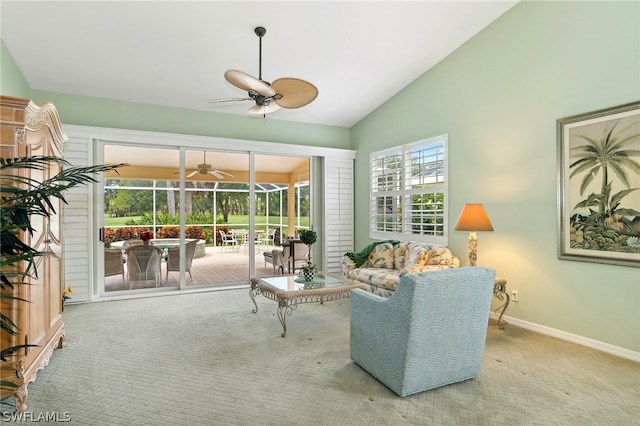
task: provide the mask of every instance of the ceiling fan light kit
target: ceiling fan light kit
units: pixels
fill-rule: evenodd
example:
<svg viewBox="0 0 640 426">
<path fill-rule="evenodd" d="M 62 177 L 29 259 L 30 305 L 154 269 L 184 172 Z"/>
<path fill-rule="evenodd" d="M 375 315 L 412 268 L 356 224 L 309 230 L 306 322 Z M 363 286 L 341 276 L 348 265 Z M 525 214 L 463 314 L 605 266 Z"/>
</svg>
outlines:
<svg viewBox="0 0 640 426">
<path fill-rule="evenodd" d="M 318 94 L 318 89 L 311 83 L 302 79 L 286 77 L 277 79 L 271 84 L 262 79 L 262 38 L 266 33 L 266 28 L 257 26 L 254 30 L 259 39 L 259 77 L 257 78 L 238 70 L 227 70 L 224 75 L 225 79 L 234 86 L 247 92 L 248 98 L 227 98 L 208 101 L 212 103 L 253 100 L 256 104 L 247 111 L 252 115 L 265 115 L 276 111 L 282 108 L 293 109 L 305 106 L 315 100 Z"/>
</svg>

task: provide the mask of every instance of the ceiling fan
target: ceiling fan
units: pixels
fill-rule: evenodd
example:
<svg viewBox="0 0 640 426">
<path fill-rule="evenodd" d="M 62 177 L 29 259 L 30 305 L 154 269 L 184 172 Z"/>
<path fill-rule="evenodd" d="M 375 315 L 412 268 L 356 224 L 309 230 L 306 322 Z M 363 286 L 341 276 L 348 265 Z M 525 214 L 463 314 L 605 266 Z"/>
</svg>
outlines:
<svg viewBox="0 0 640 426">
<path fill-rule="evenodd" d="M 238 70 L 227 70 L 224 75 L 226 80 L 233 85 L 247 92 L 248 97 L 242 98 L 228 98 L 209 100 L 208 103 L 215 103 L 252 100 L 256 102 L 248 111 L 249 114 L 265 116 L 282 108 L 293 109 L 302 107 L 312 102 L 318 96 L 318 89 L 312 84 L 304 80 L 296 78 L 281 78 L 270 83 L 262 80 L 262 38 L 266 33 L 266 28 L 257 26 L 254 30 L 259 39 L 259 74 L 257 78 Z"/>
<path fill-rule="evenodd" d="M 206 162 L 206 151 L 204 151 L 204 160 L 202 164 L 198 164 L 196 169 L 190 169 L 184 170 L 188 173 L 186 176 L 187 178 L 192 177 L 197 174 L 207 175 L 210 174 L 214 176 L 219 179 L 224 179 L 225 175 L 233 178 L 233 175 L 229 173 L 216 169 L 212 169 L 212 166 Z"/>
</svg>

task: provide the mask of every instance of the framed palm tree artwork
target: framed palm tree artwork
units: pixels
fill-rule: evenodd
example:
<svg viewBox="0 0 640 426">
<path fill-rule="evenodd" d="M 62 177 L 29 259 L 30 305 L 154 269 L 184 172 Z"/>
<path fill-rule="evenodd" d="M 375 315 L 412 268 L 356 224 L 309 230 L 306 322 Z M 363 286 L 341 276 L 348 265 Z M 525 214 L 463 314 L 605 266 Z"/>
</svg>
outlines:
<svg viewBox="0 0 640 426">
<path fill-rule="evenodd" d="M 558 257 L 562 259 L 613 264 L 640 268 L 640 101 L 615 107 L 564 118 L 557 120 L 558 168 Z"/>
</svg>

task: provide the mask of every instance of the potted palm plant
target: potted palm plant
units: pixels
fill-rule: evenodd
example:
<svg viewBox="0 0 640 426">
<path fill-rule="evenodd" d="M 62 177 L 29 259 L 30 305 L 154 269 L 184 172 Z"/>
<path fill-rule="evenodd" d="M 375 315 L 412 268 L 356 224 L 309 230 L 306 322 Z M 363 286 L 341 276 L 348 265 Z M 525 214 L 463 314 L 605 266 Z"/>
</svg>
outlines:
<svg viewBox="0 0 640 426">
<path fill-rule="evenodd" d="M 14 296 L 13 289 L 20 285 L 25 285 L 26 277 L 37 276 L 36 257 L 47 255 L 24 242 L 24 234 L 34 234 L 31 218 L 35 216 L 47 217 L 56 213 L 51 199 L 56 198 L 66 203 L 63 192 L 79 185 L 95 181 L 92 174 L 117 169 L 125 164 L 109 166 L 100 165 L 85 167 L 73 167 L 66 161 L 56 156 L 33 156 L 13 159 L 0 158 L 0 253 L 0 302 L 18 300 L 21 304 L 29 301 Z M 18 320 L 19 316 L 14 312 L 0 312 L 0 332 L 15 335 L 19 332 L 21 325 Z M 46 170 L 54 163 L 63 168 L 61 172 L 51 178 L 41 181 L 29 177 L 24 171 L 35 170 Z M 7 405 L 12 406 L 8 397 L 18 385 L 8 380 L 1 380 L 0 385 L 0 409 Z M 0 346 L 0 369 L 3 362 L 8 362 L 19 350 L 33 345 L 22 344 L 8 347 Z M 72 288 L 68 288 L 63 294 L 63 299 L 68 298 Z"/>
</svg>

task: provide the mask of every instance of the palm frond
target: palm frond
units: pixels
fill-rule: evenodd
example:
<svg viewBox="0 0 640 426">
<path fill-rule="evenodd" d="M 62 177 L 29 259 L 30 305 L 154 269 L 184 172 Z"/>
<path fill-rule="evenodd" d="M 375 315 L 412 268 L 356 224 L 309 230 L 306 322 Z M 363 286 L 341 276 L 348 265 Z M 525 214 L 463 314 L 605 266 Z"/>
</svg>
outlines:
<svg viewBox="0 0 640 426">
<path fill-rule="evenodd" d="M 52 198 L 56 198 L 65 203 L 64 191 L 82 184 L 96 182 L 95 174 L 112 170 L 116 171 L 126 164 L 74 167 L 66 160 L 53 156 L 32 156 L 19 158 L 0 158 L 0 291 L 0 300 L 30 303 L 26 299 L 13 295 L 9 290 L 15 289 L 17 285 L 28 285 L 26 277 L 37 277 L 37 258 L 46 254 L 35 249 L 24 241 L 24 234 L 33 235 L 35 231 L 32 226 L 30 217 L 34 215 L 48 217 L 56 213 Z M 19 331 L 18 324 L 8 314 L 0 312 L 0 332 L 14 335 Z M 27 172 L 31 170 L 42 171 L 52 168 L 62 169 L 55 176 L 41 181 L 30 176 Z M 19 350 L 37 345 L 18 345 L 0 349 L 0 361 L 6 361 Z M 0 387 L 4 392 L 18 386 L 10 381 L 0 381 Z M 0 399 L 0 405 L 6 404 L 7 397 Z"/>
</svg>

